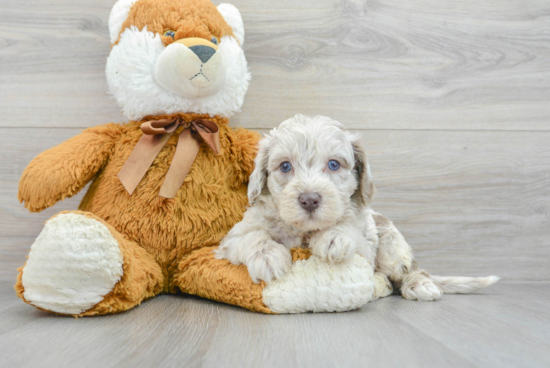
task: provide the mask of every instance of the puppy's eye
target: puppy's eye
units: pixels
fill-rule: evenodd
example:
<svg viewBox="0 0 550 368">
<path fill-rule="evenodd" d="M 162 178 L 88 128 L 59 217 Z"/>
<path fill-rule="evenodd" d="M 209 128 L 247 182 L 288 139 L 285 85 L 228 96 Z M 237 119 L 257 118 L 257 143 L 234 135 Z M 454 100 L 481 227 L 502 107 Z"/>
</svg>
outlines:
<svg viewBox="0 0 550 368">
<path fill-rule="evenodd" d="M 213 37 L 211 40 L 212 43 L 216 45 L 218 45 L 218 41 L 216 37 Z"/>
<path fill-rule="evenodd" d="M 291 166 L 290 162 L 287 161 L 282 163 L 281 162 L 280 169 L 283 173 L 287 173 L 288 172 L 292 169 L 292 164 Z"/>
<path fill-rule="evenodd" d="M 163 35 L 169 37 L 171 37 L 173 39 L 175 35 L 175 31 L 171 30 L 166 30 L 168 31 L 165 31 Z"/>
<path fill-rule="evenodd" d="M 333 171 L 335 171 L 339 169 L 340 167 L 340 163 L 338 161 L 334 160 L 330 160 L 328 163 L 328 168 Z"/>
</svg>

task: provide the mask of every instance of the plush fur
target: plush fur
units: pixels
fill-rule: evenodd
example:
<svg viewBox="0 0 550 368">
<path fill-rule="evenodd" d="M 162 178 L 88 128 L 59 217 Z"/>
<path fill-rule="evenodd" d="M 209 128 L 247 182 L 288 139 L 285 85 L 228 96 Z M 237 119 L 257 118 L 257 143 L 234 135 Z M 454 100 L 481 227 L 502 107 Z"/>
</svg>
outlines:
<svg viewBox="0 0 550 368">
<path fill-rule="evenodd" d="M 109 31 L 111 44 L 115 44 L 119 37 L 123 24 L 128 17 L 128 14 L 132 5 L 138 0 L 120 0 L 116 2 L 111 11 L 109 19 Z"/>
<path fill-rule="evenodd" d="M 83 199 L 79 209 L 99 220 L 104 219 L 112 228 L 113 236 L 120 239 L 119 246 L 128 248 L 128 254 L 124 259 L 125 266 L 132 267 L 134 262 L 133 256 L 140 258 L 140 271 L 150 275 L 146 277 L 122 279 L 130 284 L 140 284 L 124 286 L 132 295 L 123 297 L 134 301 L 134 305 L 150 295 L 148 290 L 163 291 L 176 291 L 179 286 L 174 284 L 180 275 L 179 263 L 194 250 L 215 245 L 241 217 L 247 203 L 246 188 L 248 177 L 252 170 L 258 134 L 242 129 L 232 129 L 227 126 L 227 119 L 212 118 L 220 127 L 222 155 L 216 155 L 203 143 L 189 174 L 175 199 L 163 199 L 158 194 L 176 147 L 177 135 L 172 136 L 153 164 L 132 196 L 128 194 L 116 176 L 142 134 L 137 121 L 122 125 L 111 124 L 88 129 L 81 134 L 41 154 L 30 163 L 21 178 L 19 197 L 31 211 L 39 211 L 52 205 L 61 199 L 77 193 L 95 174 L 95 179 Z M 206 116 L 192 114 L 181 115 L 187 121 Z M 74 245 L 80 235 L 74 231 L 76 238 L 69 241 Z M 119 310 L 128 309 L 128 304 L 121 304 Z M 113 305 L 109 312 L 119 311 Z M 31 251 L 29 262 L 34 259 Z M 67 274 L 59 277 L 71 277 Z M 46 233 L 39 238 L 47 237 Z"/>
<path fill-rule="evenodd" d="M 282 277 L 268 284 L 263 291 L 263 301 L 270 310 L 277 313 L 330 312 L 341 312 L 359 308 L 368 302 L 372 300 L 375 286 L 373 270 L 367 259 L 356 254 L 350 261 L 334 264 L 324 261 L 318 257 L 312 257 L 307 260 L 298 262 Z"/>
<path fill-rule="evenodd" d="M 231 28 L 235 37 L 242 47 L 244 43 L 245 33 L 242 17 L 240 13 L 236 7 L 230 4 L 222 3 L 217 8 Z"/>
<path fill-rule="evenodd" d="M 257 150 L 258 134 L 248 130 L 229 128 L 227 116 L 240 109 L 248 83 L 249 76 L 243 52 L 231 28 L 217 8 L 208 0 L 121 0 L 115 4 L 109 22 L 113 45 L 107 68 L 107 78 L 113 94 L 131 121 L 124 124 L 109 124 L 91 128 L 61 144 L 38 155 L 26 168 L 21 177 L 18 198 L 31 212 L 39 212 L 79 192 L 88 182 L 92 182 L 77 211 L 71 211 L 51 218 L 33 246 L 27 263 L 20 270 L 16 286 L 17 295 L 38 308 L 57 313 L 84 316 L 124 311 L 159 293 L 184 291 L 268 313 L 272 312 L 262 302 L 262 287 L 252 282 L 244 269 L 213 258 L 212 249 L 242 216 L 247 204 L 247 185 Z M 216 155 L 203 143 L 187 177 L 175 199 L 160 198 L 159 191 L 175 151 L 180 127 L 167 142 L 132 195 L 127 194 L 117 175 L 142 135 L 140 124 L 144 121 L 178 117 L 187 123 L 197 119 L 210 119 L 219 125 L 221 155 Z M 199 58 L 185 45 L 190 37 L 204 38 L 203 44 L 215 49 L 219 61 L 215 68 L 226 76 L 218 92 L 205 98 L 167 89 L 156 82 L 155 67 L 161 55 L 173 44 L 183 51 L 176 55 L 194 63 Z M 239 37 L 244 37 L 241 19 L 235 7 L 224 5 L 223 10 L 238 28 Z M 175 31 L 174 39 L 163 35 L 168 28 Z M 214 47 L 213 36 L 218 44 Z"/>
<path fill-rule="evenodd" d="M 22 283 L 25 287 L 24 298 L 34 305 L 59 313 L 78 314 L 90 308 L 100 302 L 113 288 L 119 281 L 123 273 L 122 265 L 123 257 L 116 240 L 104 224 L 84 214 L 66 213 L 57 216 L 49 221 L 42 232 L 33 245 L 29 257 L 22 279 Z"/>
<path fill-rule="evenodd" d="M 254 205 L 247 210 L 242 221 L 233 227 L 216 252 L 218 258 L 230 260 L 235 265 L 245 264 L 252 280 L 268 282 L 268 286 L 264 291 L 265 302 L 272 310 L 288 312 L 317 311 L 315 301 L 320 299 L 318 304 L 328 306 L 333 300 L 349 297 L 347 287 L 340 286 L 323 295 L 303 294 L 298 286 L 337 273 L 323 265 L 352 264 L 361 258 L 369 268 L 359 271 L 370 276 L 370 294 L 363 294 L 365 302 L 389 295 L 392 291 L 390 280 L 401 285 L 401 293 L 406 299 L 436 300 L 445 292 L 471 292 L 496 282 L 498 278 L 431 277 L 427 272 L 417 269 L 409 246 L 391 221 L 369 208 L 374 194 L 374 188 L 365 153 L 360 144 L 359 136 L 349 133 L 340 123 L 325 117 L 307 117 L 298 115 L 282 123 L 262 140 L 248 189 L 249 201 Z M 312 254 L 308 266 L 293 266 L 290 248 L 309 247 Z M 292 298 L 288 289 L 277 284 L 290 278 L 298 279 Z M 315 194 L 317 207 L 309 207 L 302 197 L 307 194 Z M 300 298 L 304 298 L 313 304 L 300 303 Z M 341 310 L 333 305 L 330 310 Z M 349 280 L 355 280 L 348 271 Z M 339 164 L 331 167 L 331 162 Z"/>
<path fill-rule="evenodd" d="M 171 114 L 190 112 L 228 117 L 240 110 L 249 83 L 250 77 L 243 51 L 231 28 L 217 9 L 210 1 L 182 0 L 141 0 L 134 2 L 122 0 L 113 9 L 110 20 L 112 41 L 117 33 L 113 48 L 107 62 L 106 73 L 110 91 L 127 117 L 132 120 L 140 120 L 149 115 Z M 178 41 L 193 37 L 209 40 L 215 37 L 219 43 L 217 52 L 206 62 L 201 62 L 189 49 Z M 220 7 L 236 27 L 240 38 L 244 43 L 244 32 L 241 19 L 236 8 L 228 4 L 221 4 Z M 163 35 L 166 30 L 176 31 L 174 38 Z M 128 14 L 126 20 L 120 25 L 120 20 L 124 14 Z M 191 76 L 187 77 L 183 73 L 191 71 Z M 190 77 L 197 75 L 191 82 Z"/>
</svg>

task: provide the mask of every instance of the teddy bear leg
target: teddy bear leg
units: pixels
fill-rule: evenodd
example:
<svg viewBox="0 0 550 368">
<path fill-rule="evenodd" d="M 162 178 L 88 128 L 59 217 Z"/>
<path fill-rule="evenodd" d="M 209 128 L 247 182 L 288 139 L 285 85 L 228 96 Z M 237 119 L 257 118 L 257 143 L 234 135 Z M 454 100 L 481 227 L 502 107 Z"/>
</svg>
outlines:
<svg viewBox="0 0 550 368">
<path fill-rule="evenodd" d="M 292 249 L 293 265 L 286 275 L 267 284 L 263 281 L 259 284 L 252 281 L 245 265 L 232 265 L 228 260 L 216 259 L 214 251 L 218 247 L 207 247 L 192 252 L 180 261 L 172 287 L 180 289 L 184 292 L 264 313 L 290 313 L 346 311 L 356 309 L 372 300 L 375 287 L 374 273 L 370 265 L 364 258 L 357 255 L 352 261 L 343 264 L 329 265 L 318 257 L 312 256 L 309 251 L 299 248 Z"/>
<path fill-rule="evenodd" d="M 58 214 L 47 221 L 44 228 L 32 246 L 26 264 L 20 268 L 15 288 L 18 296 L 28 303 L 40 309 L 60 314 L 80 316 L 114 313 L 130 309 L 144 300 L 161 292 L 164 278 L 160 267 L 148 253 L 137 244 L 126 239 L 110 225 L 91 213 L 79 211 L 69 211 Z"/>
<path fill-rule="evenodd" d="M 263 290 L 266 283 L 254 283 L 249 276 L 246 266 L 242 265 L 237 266 L 232 264 L 227 260 L 216 259 L 214 251 L 218 247 L 206 247 L 194 251 L 184 257 L 179 263 L 171 287 L 173 293 L 179 288 L 182 292 L 195 295 L 229 304 L 236 305 L 253 311 L 265 313 L 273 313 L 263 302 Z"/>
</svg>

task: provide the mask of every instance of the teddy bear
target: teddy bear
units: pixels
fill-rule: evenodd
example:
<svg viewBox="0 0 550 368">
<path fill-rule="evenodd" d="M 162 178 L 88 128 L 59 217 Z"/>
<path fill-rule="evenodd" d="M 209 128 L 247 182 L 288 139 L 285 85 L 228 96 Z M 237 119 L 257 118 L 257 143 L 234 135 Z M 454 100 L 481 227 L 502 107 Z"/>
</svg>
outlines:
<svg viewBox="0 0 550 368">
<path fill-rule="evenodd" d="M 342 265 L 321 264 L 304 249 L 292 249 L 294 265 L 286 278 L 272 285 L 252 282 L 245 267 L 215 258 L 214 251 L 225 234 L 242 218 L 247 205 L 247 183 L 254 166 L 259 133 L 229 126 L 229 117 L 241 109 L 250 78 L 243 50 L 244 30 L 242 18 L 237 8 L 229 4 L 214 5 L 208 0 L 117 0 L 108 19 L 112 47 L 105 66 L 109 90 L 129 121 L 121 124 L 111 123 L 86 129 L 80 134 L 40 154 L 29 163 L 20 180 L 18 198 L 30 212 L 39 212 L 77 193 L 91 182 L 78 210 L 61 212 L 49 219 L 33 244 L 25 264 L 20 268 L 15 288 L 18 296 L 31 305 L 49 312 L 80 317 L 126 311 L 159 294 L 183 292 L 265 313 L 320 311 L 343 311 L 355 309 L 372 299 L 375 285 L 371 266 L 359 258 Z M 343 289 L 348 297 L 338 298 Z"/>
</svg>

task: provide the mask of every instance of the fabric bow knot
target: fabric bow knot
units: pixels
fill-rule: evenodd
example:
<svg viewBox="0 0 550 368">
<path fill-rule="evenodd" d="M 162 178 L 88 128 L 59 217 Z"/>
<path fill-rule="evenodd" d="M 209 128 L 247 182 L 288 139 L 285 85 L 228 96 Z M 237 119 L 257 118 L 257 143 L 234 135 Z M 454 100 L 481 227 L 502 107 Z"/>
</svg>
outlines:
<svg viewBox="0 0 550 368">
<path fill-rule="evenodd" d="M 119 179 L 130 195 L 132 194 L 161 150 L 173 133 L 178 127 L 187 124 L 180 118 L 174 119 L 165 119 L 148 121 L 141 124 L 142 136 L 118 174 Z M 179 135 L 176 150 L 171 164 L 163 182 L 159 195 L 166 198 L 174 198 L 188 173 L 198 153 L 200 145 L 197 139 L 193 136 L 192 131 L 197 132 L 203 140 L 216 154 L 220 154 L 219 128 L 215 122 L 204 119 L 199 119 L 191 122 Z"/>
</svg>

